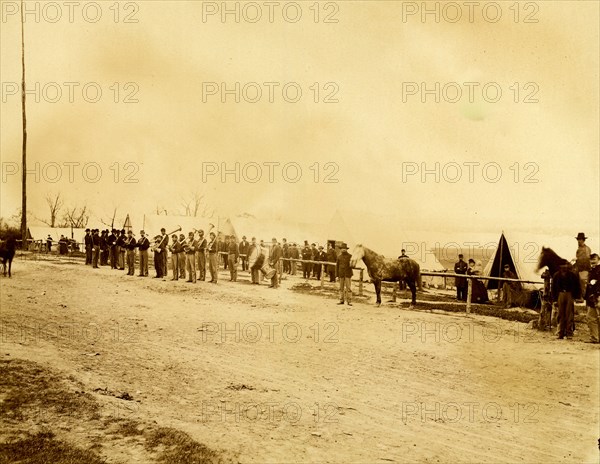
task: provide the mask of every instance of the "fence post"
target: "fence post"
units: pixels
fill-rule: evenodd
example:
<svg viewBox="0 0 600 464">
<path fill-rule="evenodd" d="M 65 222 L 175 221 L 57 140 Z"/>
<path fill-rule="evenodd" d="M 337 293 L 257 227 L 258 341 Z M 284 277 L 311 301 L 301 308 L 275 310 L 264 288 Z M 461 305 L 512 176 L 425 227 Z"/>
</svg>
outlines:
<svg viewBox="0 0 600 464">
<path fill-rule="evenodd" d="M 325 274 L 325 267 L 322 263 L 321 266 L 321 279 L 320 286 L 322 290 L 324 288 Z"/>
<path fill-rule="evenodd" d="M 363 269 L 360 269 L 360 273 L 359 288 L 359 296 L 363 296 Z"/>
<path fill-rule="evenodd" d="M 466 305 L 466 313 L 469 314 L 471 309 L 472 291 L 473 286 L 472 281 L 469 277 L 468 282 L 467 300 Z"/>
</svg>

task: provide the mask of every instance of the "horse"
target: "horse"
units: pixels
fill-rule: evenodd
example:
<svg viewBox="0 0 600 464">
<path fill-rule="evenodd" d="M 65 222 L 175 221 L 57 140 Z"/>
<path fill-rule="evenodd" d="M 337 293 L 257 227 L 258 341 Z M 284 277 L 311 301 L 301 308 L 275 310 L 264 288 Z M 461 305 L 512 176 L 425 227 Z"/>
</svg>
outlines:
<svg viewBox="0 0 600 464">
<path fill-rule="evenodd" d="M 538 263 L 536 271 L 540 271 L 543 267 L 548 267 L 551 276 L 554 276 L 555 273 L 559 271 L 560 266 L 566 264 L 570 266 L 573 273 L 575 270 L 572 266 L 568 260 L 564 259 L 559 256 L 550 248 L 542 247 L 542 250 L 538 259 Z"/>
<path fill-rule="evenodd" d="M 420 267 L 417 262 L 409 258 L 404 258 L 396 260 L 389 259 L 358 243 L 354 248 L 352 252 L 352 257 L 350 262 L 352 267 L 356 267 L 357 262 L 362 259 L 366 266 L 370 277 L 373 282 L 375 288 L 377 300 L 377 306 L 381 306 L 381 281 L 403 283 L 404 282 L 410 287 L 412 298 L 410 308 L 416 306 L 416 293 L 417 289 L 422 290 Z"/>
<path fill-rule="evenodd" d="M 3 275 L 6 276 L 7 274 L 7 262 L 8 264 L 8 275 L 10 279 L 11 273 L 12 262 L 15 255 L 16 245 L 15 241 L 12 237 L 0 243 L 0 258 L 2 261 L 3 271 Z"/>
</svg>

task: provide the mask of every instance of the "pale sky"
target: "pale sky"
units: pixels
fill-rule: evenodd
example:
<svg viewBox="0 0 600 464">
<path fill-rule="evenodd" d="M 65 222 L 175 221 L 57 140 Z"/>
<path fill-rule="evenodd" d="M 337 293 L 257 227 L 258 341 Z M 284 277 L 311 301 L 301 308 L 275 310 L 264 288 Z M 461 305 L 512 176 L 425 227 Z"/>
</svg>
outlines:
<svg viewBox="0 0 600 464">
<path fill-rule="evenodd" d="M 268 3 L 227 2 L 230 9 L 240 8 L 240 18 L 220 15 L 221 2 L 145 1 L 111 2 L 79 2 L 71 21 L 66 3 L 29 2 L 25 28 L 28 99 L 28 166 L 39 166 L 40 180 L 32 172 L 28 179 L 29 211 L 46 218 L 45 194 L 61 192 L 68 206 L 88 205 L 93 213 L 91 227 L 117 207 L 120 215 L 152 213 L 158 204 L 174 213 L 180 206 L 181 198 L 195 191 L 205 194 L 211 208 L 223 216 L 244 213 L 309 222 L 325 222 L 338 210 L 389 215 L 390 225 L 399 224 L 411 229 L 497 231 L 508 227 L 524 231 L 599 234 L 599 2 L 522 2 L 499 2 L 501 18 L 493 24 L 494 8 L 482 1 L 470 21 L 468 8 L 462 1 L 462 18 L 453 24 L 456 13 L 447 3 L 428 2 L 428 9 L 440 8 L 439 23 L 432 14 L 421 18 L 420 2 L 321 2 L 316 23 L 314 2 L 278 2 L 270 23 Z M 21 158 L 20 45 L 19 3 L 2 1 L 1 44 L 2 103 L 0 129 L 3 176 L 1 186 L 1 216 L 8 218 L 20 207 L 20 163 Z M 208 174 L 223 163 L 233 172 L 238 163 L 240 178 Z M 103 92 L 96 103 L 86 101 L 81 89 L 86 85 L 88 100 L 94 100 L 97 87 Z M 266 163 L 276 163 L 272 183 Z M 257 165 L 262 168 L 262 177 L 255 183 Z M 303 92 L 296 103 L 285 101 L 295 99 L 298 87 Z M 99 165 L 103 173 L 92 183 Z M 259 8 L 262 18 L 251 23 Z M 75 177 L 69 182 L 69 162 Z M 434 92 L 422 95 L 423 85 Z M 422 167 L 431 171 L 423 179 Z M 300 10 L 301 20 L 291 22 Z M 103 17 L 92 22 L 99 10 Z M 498 87 L 502 93 L 493 103 Z"/>
</svg>

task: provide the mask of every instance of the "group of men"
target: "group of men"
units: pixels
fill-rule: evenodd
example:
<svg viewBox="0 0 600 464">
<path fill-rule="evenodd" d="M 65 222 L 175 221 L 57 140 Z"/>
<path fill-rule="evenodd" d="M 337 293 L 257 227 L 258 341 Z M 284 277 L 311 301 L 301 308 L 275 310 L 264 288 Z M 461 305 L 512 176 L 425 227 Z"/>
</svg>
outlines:
<svg viewBox="0 0 600 464">
<path fill-rule="evenodd" d="M 575 237 L 578 243 L 574 266 L 567 262 L 563 263 L 557 272 L 552 276 L 551 285 L 552 300 L 554 304 L 552 321 L 558 324 L 557 339 L 572 338 L 575 327 L 574 318 L 575 312 L 574 301 L 585 302 L 587 310 L 586 319 L 590 333 L 589 343 L 600 343 L 600 320 L 599 316 L 600 302 L 600 259 L 598 253 L 591 253 L 591 249 L 585 244 L 587 237 L 581 232 Z"/>
<path fill-rule="evenodd" d="M 150 243 L 142 230 L 140 240 L 135 239 L 131 230 L 126 233 L 124 229 L 119 230 L 114 229 L 110 230 L 86 229 L 85 233 L 84 242 L 86 259 L 85 263 L 96 269 L 101 265 L 110 265 L 112 269 L 125 270 L 125 263 L 128 267 L 128 275 L 134 275 L 135 259 L 135 250 L 137 247 L 140 251 L 140 276 L 148 276 L 148 250 Z"/>
<path fill-rule="evenodd" d="M 465 263 L 463 254 L 458 254 L 458 260 L 454 266 L 454 273 L 461 275 L 481 275 L 482 271 L 481 264 L 471 258 Z M 455 283 L 457 294 L 457 300 L 462 301 L 467 301 L 467 293 L 468 285 L 467 278 L 461 277 L 455 277 Z M 479 300 L 483 300 L 487 301 L 487 291 L 485 298 L 476 298 Z M 473 280 L 473 282 L 481 283 L 479 281 Z M 477 301 L 481 303 L 485 301 Z"/>
<path fill-rule="evenodd" d="M 574 319 L 575 311 L 575 302 L 585 303 L 587 308 L 586 321 L 590 331 L 590 343 L 600 343 L 600 320 L 599 316 L 600 308 L 600 260 L 597 253 L 591 253 L 591 249 L 585 244 L 587 237 L 581 232 L 575 237 L 578 243 L 575 261 L 573 265 L 567 261 L 551 277 L 550 293 L 553 304 L 553 325 L 558 325 L 557 339 L 572 338 L 575 327 Z M 522 288 L 520 282 L 512 281 L 506 281 L 501 285 L 504 305 L 509 308 L 514 305 Z M 473 259 L 465 262 L 461 253 L 454 267 L 455 274 L 463 274 L 476 275 L 480 273 L 479 268 Z M 458 300 L 466 301 L 467 296 L 467 279 L 462 277 L 456 277 L 455 281 Z M 502 278 L 519 279 L 509 264 L 504 264 Z"/>
<path fill-rule="evenodd" d="M 261 279 L 260 271 L 265 269 L 265 258 L 271 269 L 275 269 L 275 274 L 271 279 L 271 287 L 277 288 L 284 273 L 295 275 L 297 270 L 297 263 L 292 259 L 325 262 L 330 262 L 326 267 L 331 283 L 336 281 L 336 264 L 337 256 L 334 247 L 330 243 L 327 252 L 313 243 L 310 247 L 307 240 L 302 251 L 296 243 L 288 243 L 285 237 L 280 244 L 274 237 L 269 251 L 263 240 L 258 241 L 254 236 L 249 242 L 244 235 L 239 243 L 233 235 L 223 238 L 211 231 L 206 239 L 203 230 L 190 231 L 187 237 L 183 234 L 167 236 L 166 231 L 163 227 L 161 233 L 153 238 L 153 245 L 144 230 L 140 230 L 140 236 L 137 240 L 132 231 L 87 229 L 85 237 L 86 264 L 96 268 L 102 265 L 110 265 L 112 269 L 124 270 L 127 264 L 128 275 L 135 275 L 135 265 L 136 247 L 139 251 L 139 277 L 148 276 L 148 250 L 152 249 L 154 256 L 155 278 L 167 278 L 168 260 L 171 262 L 172 280 L 186 279 L 192 283 L 206 280 L 208 267 L 211 283 L 218 283 L 218 266 L 221 258 L 223 267 L 230 270 L 230 281 L 237 281 L 238 266 L 241 262 L 242 271 L 250 271 L 252 284 L 259 284 Z M 305 278 L 321 279 L 321 263 L 302 263 Z"/>
</svg>

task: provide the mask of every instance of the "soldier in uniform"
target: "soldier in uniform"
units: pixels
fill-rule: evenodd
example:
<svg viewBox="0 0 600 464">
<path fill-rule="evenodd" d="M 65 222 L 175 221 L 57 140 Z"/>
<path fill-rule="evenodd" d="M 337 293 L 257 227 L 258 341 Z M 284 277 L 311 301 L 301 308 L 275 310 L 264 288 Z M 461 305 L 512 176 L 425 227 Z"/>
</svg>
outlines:
<svg viewBox="0 0 600 464">
<path fill-rule="evenodd" d="M 227 252 L 228 264 L 230 272 L 230 280 L 236 283 L 237 279 L 237 268 L 239 256 L 239 250 L 238 246 L 236 242 L 235 236 L 231 235 L 229 241 Z"/>
<path fill-rule="evenodd" d="M 246 241 L 246 236 L 243 236 L 241 241 L 239 245 L 239 251 L 241 259 L 242 268 L 242 272 L 248 270 L 248 260 L 249 244 L 247 240 Z"/>
<path fill-rule="evenodd" d="M 125 262 L 125 240 L 126 238 L 124 229 L 121 229 L 119 237 L 117 239 L 117 245 L 119 246 L 118 250 L 119 254 L 118 256 L 119 270 L 124 270 Z"/>
<path fill-rule="evenodd" d="M 348 247 L 344 242 L 340 246 L 341 254 L 337 257 L 336 268 L 336 272 L 339 278 L 340 286 L 340 300 L 338 304 L 344 304 L 345 301 L 350 306 L 352 306 L 351 299 L 352 295 L 351 286 L 351 277 L 353 276 L 353 272 L 350 261 L 352 256 L 348 252 Z"/>
<path fill-rule="evenodd" d="M 129 230 L 127 235 L 127 239 L 125 241 L 125 246 L 127 250 L 127 257 L 128 275 L 133 276 L 135 275 L 135 250 L 137 243 L 133 235 L 133 231 Z"/>
<path fill-rule="evenodd" d="M 284 258 L 282 268 L 283 273 L 290 273 L 289 248 L 290 248 L 285 237 L 282 240 L 282 257 Z"/>
<path fill-rule="evenodd" d="M 308 261 L 312 260 L 313 255 L 312 254 L 311 248 L 309 246 L 307 241 L 305 239 L 304 244 L 304 246 L 302 250 L 302 260 L 304 261 Z M 305 279 L 309 279 L 310 277 L 311 264 L 309 263 L 303 262 L 302 264 L 303 272 L 303 276 Z"/>
<path fill-rule="evenodd" d="M 108 248 L 107 241 L 108 235 L 107 230 L 103 230 L 101 233 L 100 238 L 100 250 L 101 248 L 100 264 L 101 266 L 106 265 L 108 265 Z M 61 255 L 62 253 L 62 246 L 61 248 Z M 62 241 L 62 237 L 61 235 L 61 239 Z"/>
<path fill-rule="evenodd" d="M 455 284 L 457 292 L 457 300 L 462 301 L 466 301 L 467 297 L 467 279 L 462 277 L 455 277 Z M 468 265 L 463 259 L 463 253 L 458 255 L 459 260 L 455 263 L 454 268 L 454 273 L 457 274 L 466 275 L 468 269 Z"/>
<path fill-rule="evenodd" d="M 567 263 L 560 266 L 559 271 L 556 272 L 552 278 L 552 287 L 553 301 L 557 304 L 558 310 L 558 338 L 563 339 L 564 337 L 571 338 L 574 330 L 574 300 L 579 299 L 581 289 L 579 280 L 576 274 L 571 269 L 571 265 Z"/>
<path fill-rule="evenodd" d="M 214 232 L 210 232 L 210 240 L 207 245 L 207 249 L 209 257 L 209 268 L 211 275 L 211 283 L 218 283 L 218 246 L 216 238 L 216 234 Z"/>
<path fill-rule="evenodd" d="M 281 246 L 277 242 L 276 238 L 273 238 L 271 250 L 269 256 L 269 264 L 275 269 L 275 273 L 271 279 L 271 283 L 270 288 L 278 288 L 280 281 L 282 270 L 282 261 L 281 259 L 283 254 Z"/>
<path fill-rule="evenodd" d="M 316 261 L 324 262 L 327 260 L 327 256 L 324 250 L 324 246 L 320 246 L 319 245 L 317 254 L 315 258 Z M 321 275 L 323 270 L 323 266 L 320 264 L 316 264 L 317 268 L 316 278 L 319 280 L 321 279 Z"/>
<path fill-rule="evenodd" d="M 204 235 L 203 229 L 198 231 L 199 236 L 198 243 L 196 261 L 196 265 L 199 272 L 198 279 L 205 282 L 206 276 L 206 253 L 208 242 Z"/>
<path fill-rule="evenodd" d="M 85 264 L 87 265 L 91 265 L 92 263 L 92 248 L 93 250 L 92 236 L 91 232 L 89 228 L 87 228 L 85 232 L 86 232 L 84 239 L 86 258 Z"/>
<path fill-rule="evenodd" d="M 160 245 L 162 238 L 161 234 L 154 237 L 154 244 L 153 248 L 154 254 L 154 264 L 156 275 L 154 278 L 162 278 L 163 276 L 162 272 L 163 268 L 163 257 L 160 249 Z"/>
<path fill-rule="evenodd" d="M 117 269 L 117 255 L 116 242 L 117 238 L 116 234 L 116 230 L 113 228 L 108 236 L 107 242 L 109 247 L 109 253 L 110 257 L 111 269 Z"/>
<path fill-rule="evenodd" d="M 93 250 L 93 268 L 98 269 L 98 264 L 100 256 L 100 237 L 98 233 L 98 229 L 94 229 L 93 232 L 92 238 Z"/>
<path fill-rule="evenodd" d="M 179 243 L 178 264 L 179 268 L 178 273 L 179 278 L 184 279 L 186 278 L 186 261 L 187 261 L 184 249 L 185 238 L 185 234 L 179 234 Z"/>
<path fill-rule="evenodd" d="M 159 256 L 162 258 L 161 263 L 161 277 L 166 277 L 167 275 L 168 262 L 167 259 L 167 249 L 169 241 L 169 237 L 166 233 L 166 229 L 161 228 L 161 239 L 158 246 Z"/>
<path fill-rule="evenodd" d="M 145 235 L 145 231 L 141 229 L 140 234 L 140 238 L 138 241 L 138 246 L 140 254 L 140 270 L 139 277 L 148 277 L 148 249 L 150 246 L 150 242 Z"/>
<path fill-rule="evenodd" d="M 196 273 L 196 262 L 195 262 L 197 246 L 197 242 L 194 237 L 194 232 L 188 232 L 188 238 L 184 245 L 184 251 L 186 255 L 186 269 L 188 277 L 186 282 L 195 283 L 197 282 Z"/>
<path fill-rule="evenodd" d="M 175 281 L 179 279 L 179 259 L 181 248 L 177 235 L 178 234 L 172 234 L 171 238 L 172 238 L 171 244 L 167 247 L 171 253 L 171 257 L 172 273 L 173 275 L 171 280 Z"/>
</svg>

